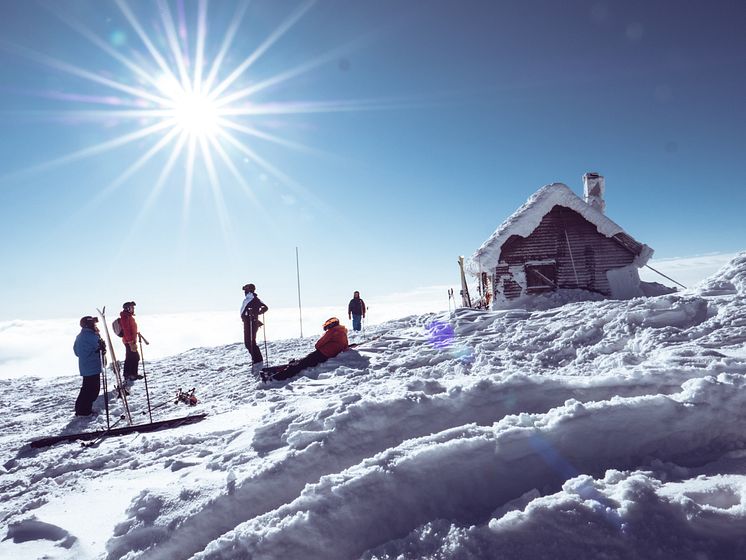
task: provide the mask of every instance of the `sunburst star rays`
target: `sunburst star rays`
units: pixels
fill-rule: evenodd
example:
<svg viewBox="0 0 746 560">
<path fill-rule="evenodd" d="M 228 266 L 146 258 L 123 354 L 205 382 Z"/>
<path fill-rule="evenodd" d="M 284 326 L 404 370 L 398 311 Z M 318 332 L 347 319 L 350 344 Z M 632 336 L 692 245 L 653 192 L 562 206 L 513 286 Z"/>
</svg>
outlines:
<svg viewBox="0 0 746 560">
<path fill-rule="evenodd" d="M 260 78 L 251 75 L 257 62 L 300 23 L 316 2 L 304 1 L 280 21 L 246 56 L 230 61 L 250 4 L 247 0 L 237 1 L 231 20 L 211 30 L 207 0 L 199 0 L 188 14 L 184 12 L 185 4 L 158 0 L 152 31 L 143 22 L 140 5 L 122 0 L 115 0 L 120 22 L 130 31 L 129 50 L 108 40 L 55 4 L 45 5 L 50 12 L 96 49 L 95 64 L 104 64 L 100 58 L 116 62 L 113 69 L 86 67 L 66 61 L 63 54 L 53 56 L 0 39 L 0 47 L 77 80 L 80 90 L 43 94 L 45 98 L 61 103 L 75 103 L 68 109 L 27 112 L 37 118 L 68 119 L 80 125 L 97 124 L 106 125 L 96 132 L 108 134 L 102 141 L 0 177 L 3 182 L 91 158 L 98 158 L 128 147 L 131 160 L 123 159 L 110 181 L 104 183 L 80 210 L 67 218 L 70 223 L 124 186 L 140 179 L 145 168 L 155 164 L 161 166 L 147 192 L 137 221 L 142 221 L 161 194 L 176 182 L 182 183 L 182 233 L 188 221 L 195 188 L 208 188 L 224 236 L 232 228 L 223 190 L 234 185 L 258 211 L 263 209 L 255 183 L 245 173 L 248 164 L 261 176 L 271 176 L 281 191 L 287 189 L 313 207 L 325 208 L 323 202 L 279 166 L 261 154 L 262 145 L 272 144 L 303 153 L 335 157 L 277 133 L 276 127 L 270 132 L 262 127 L 260 117 L 397 108 L 401 103 L 375 99 L 335 101 L 267 101 L 267 93 L 360 47 L 372 38 L 372 33 Z M 221 42 L 210 42 L 210 30 Z M 199 181 L 194 178 L 197 171 L 203 172 Z M 255 101 L 260 92 L 264 102 Z"/>
</svg>

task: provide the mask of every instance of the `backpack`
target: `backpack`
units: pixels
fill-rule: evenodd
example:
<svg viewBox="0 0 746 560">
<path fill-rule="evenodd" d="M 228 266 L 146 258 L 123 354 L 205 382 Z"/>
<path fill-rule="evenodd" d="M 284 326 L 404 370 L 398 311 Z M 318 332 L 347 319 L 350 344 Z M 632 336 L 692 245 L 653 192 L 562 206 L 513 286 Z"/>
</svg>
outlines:
<svg viewBox="0 0 746 560">
<path fill-rule="evenodd" d="M 120 336 L 118 337 L 123 337 L 124 332 L 121 323 L 121 318 L 118 318 L 113 321 L 112 325 L 112 329 L 115 335 Z"/>
</svg>

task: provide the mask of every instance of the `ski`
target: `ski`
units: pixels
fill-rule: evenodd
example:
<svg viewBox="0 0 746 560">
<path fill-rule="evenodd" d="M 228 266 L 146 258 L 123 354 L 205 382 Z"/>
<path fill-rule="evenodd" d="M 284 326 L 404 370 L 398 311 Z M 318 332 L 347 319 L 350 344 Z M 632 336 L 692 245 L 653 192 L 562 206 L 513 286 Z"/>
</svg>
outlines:
<svg viewBox="0 0 746 560">
<path fill-rule="evenodd" d="M 282 365 L 274 366 L 270 366 L 266 367 L 261 370 L 263 373 L 270 374 L 276 373 L 283 370 L 291 364 L 284 364 Z"/>
<path fill-rule="evenodd" d="M 101 317 L 105 332 L 106 338 L 108 344 L 112 366 L 117 382 L 115 390 L 123 402 L 128 423 L 132 426 L 132 418 L 127 400 L 128 390 L 123 382 L 118 362 L 115 355 L 114 348 L 108 327 L 105 315 L 105 305 L 103 309 L 97 309 L 97 311 Z"/>
<path fill-rule="evenodd" d="M 284 365 L 273 366 L 269 366 L 264 368 L 259 372 L 260 378 L 263 383 L 267 383 L 274 380 L 274 375 L 282 371 L 287 368 L 291 364 L 282 364 Z"/>
<path fill-rule="evenodd" d="M 33 448 L 38 448 L 50 446 L 58 443 L 79 440 L 99 440 L 109 436 L 117 436 L 135 433 L 149 432 L 164 429 L 168 429 L 198 422 L 204 419 L 207 415 L 207 412 L 179 418 L 165 420 L 143 424 L 137 424 L 118 428 L 114 428 L 95 431 L 61 435 L 48 437 L 33 441 L 29 445 Z"/>
<path fill-rule="evenodd" d="M 460 270 L 461 284 L 462 287 L 461 292 L 463 306 L 466 307 L 471 308 L 472 304 L 465 276 L 464 267 L 464 257 L 460 255 L 458 262 Z"/>
</svg>

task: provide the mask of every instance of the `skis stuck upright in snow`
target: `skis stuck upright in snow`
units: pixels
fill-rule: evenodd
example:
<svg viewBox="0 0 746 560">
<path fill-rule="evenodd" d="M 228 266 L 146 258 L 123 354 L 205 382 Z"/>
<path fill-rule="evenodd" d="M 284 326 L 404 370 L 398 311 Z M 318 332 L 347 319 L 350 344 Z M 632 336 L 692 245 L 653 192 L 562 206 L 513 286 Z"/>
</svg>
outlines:
<svg viewBox="0 0 746 560">
<path fill-rule="evenodd" d="M 132 419 L 127 398 L 128 392 L 123 381 L 118 362 L 115 355 L 114 348 L 108 327 L 105 314 L 105 305 L 102 309 L 97 309 L 97 311 L 101 317 L 104 328 L 111 360 L 111 366 L 116 378 L 116 383 L 115 390 L 120 398 L 122 399 L 128 424 L 132 425 Z M 102 374 L 106 375 L 105 370 Z"/>
</svg>

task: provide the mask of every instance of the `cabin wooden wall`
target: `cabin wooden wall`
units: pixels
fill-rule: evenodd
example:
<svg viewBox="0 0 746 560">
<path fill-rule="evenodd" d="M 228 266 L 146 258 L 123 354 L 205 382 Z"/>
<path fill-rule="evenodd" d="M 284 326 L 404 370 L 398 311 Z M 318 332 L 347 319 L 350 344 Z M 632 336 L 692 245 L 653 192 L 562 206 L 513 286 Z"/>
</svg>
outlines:
<svg viewBox="0 0 746 560">
<path fill-rule="evenodd" d="M 509 267 L 525 266 L 526 262 L 552 260 L 556 261 L 556 282 L 559 288 L 580 288 L 610 296 L 610 288 L 606 275 L 607 270 L 632 264 L 635 256 L 631 250 L 641 247 L 631 237 L 621 234 L 623 238 L 618 241 L 604 236 L 597 231 L 596 227 L 575 211 L 561 206 L 556 206 L 546 214 L 539 225 L 529 237 L 512 236 L 503 245 L 499 263 L 495 270 L 494 287 L 500 285 L 505 298 L 511 299 L 523 294 L 523 289 L 513 276 Z"/>
</svg>

